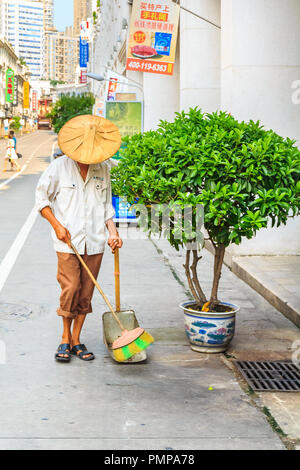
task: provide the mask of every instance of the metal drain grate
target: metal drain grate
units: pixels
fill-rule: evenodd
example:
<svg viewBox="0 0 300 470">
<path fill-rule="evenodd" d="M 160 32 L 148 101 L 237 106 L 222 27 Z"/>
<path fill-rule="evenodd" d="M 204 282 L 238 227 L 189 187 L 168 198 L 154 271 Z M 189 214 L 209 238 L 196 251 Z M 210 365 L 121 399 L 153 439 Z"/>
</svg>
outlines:
<svg viewBox="0 0 300 470">
<path fill-rule="evenodd" d="M 260 362 L 254 361 L 234 361 L 237 367 L 247 382 L 254 391 L 278 391 L 291 392 L 300 391 L 300 366 L 290 361 L 264 361 Z"/>
</svg>

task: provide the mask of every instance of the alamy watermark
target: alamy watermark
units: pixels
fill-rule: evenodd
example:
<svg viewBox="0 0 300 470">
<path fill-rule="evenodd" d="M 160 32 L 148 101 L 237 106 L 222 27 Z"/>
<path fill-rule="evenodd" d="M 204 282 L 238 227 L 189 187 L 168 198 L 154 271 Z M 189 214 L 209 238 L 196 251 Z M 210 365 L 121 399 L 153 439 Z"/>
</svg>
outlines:
<svg viewBox="0 0 300 470">
<path fill-rule="evenodd" d="M 291 347 L 293 351 L 291 359 L 292 359 L 293 364 L 298 366 L 300 369 L 300 340 L 296 340 L 292 343 L 292 347 Z"/>
<path fill-rule="evenodd" d="M 5 365 L 6 363 L 6 345 L 4 341 L 0 340 L 0 365 Z"/>
<path fill-rule="evenodd" d="M 136 228 L 129 227 L 128 223 L 120 230 L 120 235 L 125 239 L 135 239 L 160 238 L 172 240 L 174 244 L 185 245 L 192 249 L 203 247 L 204 237 L 203 229 L 204 225 L 204 210 L 202 205 L 189 205 L 191 204 L 181 205 L 175 201 L 168 204 L 154 204 L 149 206 L 137 203 L 131 206 L 130 210 L 135 211 L 136 215 Z M 122 205 L 126 212 L 129 205 L 125 197 L 120 200 Z"/>
<path fill-rule="evenodd" d="M 294 80 L 292 83 L 292 87 L 291 85 L 292 90 L 294 90 L 292 93 L 292 98 L 291 96 L 292 102 L 293 104 L 298 105 L 300 104 L 300 80 Z"/>
</svg>

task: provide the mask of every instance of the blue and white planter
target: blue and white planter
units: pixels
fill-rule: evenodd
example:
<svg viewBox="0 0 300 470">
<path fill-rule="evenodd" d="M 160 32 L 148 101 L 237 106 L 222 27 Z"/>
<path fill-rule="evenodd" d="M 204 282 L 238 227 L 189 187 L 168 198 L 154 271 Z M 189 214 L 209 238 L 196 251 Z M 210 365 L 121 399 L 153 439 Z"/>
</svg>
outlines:
<svg viewBox="0 0 300 470">
<path fill-rule="evenodd" d="M 223 302 L 220 304 L 227 307 L 231 307 L 232 311 L 224 313 L 200 312 L 196 310 L 193 310 L 194 302 L 186 301 L 179 305 L 184 310 L 185 330 L 191 346 L 191 349 L 198 352 L 211 353 L 218 353 L 226 351 L 234 335 L 235 329 L 236 314 L 239 310 L 239 307 L 233 304 Z"/>
</svg>

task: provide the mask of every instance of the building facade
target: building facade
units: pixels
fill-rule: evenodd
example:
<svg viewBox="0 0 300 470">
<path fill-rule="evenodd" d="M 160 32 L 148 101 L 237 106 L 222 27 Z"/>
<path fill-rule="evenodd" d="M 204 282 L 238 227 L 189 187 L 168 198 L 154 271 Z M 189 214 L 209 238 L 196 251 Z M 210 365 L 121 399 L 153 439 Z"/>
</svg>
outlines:
<svg viewBox="0 0 300 470">
<path fill-rule="evenodd" d="M 45 33 L 46 54 L 45 69 L 45 76 L 47 80 L 53 80 L 62 81 L 66 83 L 76 83 L 77 79 L 77 70 L 76 70 L 79 60 L 79 39 L 72 36 L 68 36 L 65 32 L 47 31 Z"/>
<path fill-rule="evenodd" d="M 43 3 L 38 1 L 18 0 L 2 0 L 2 21 L 1 34 L 5 37 L 12 46 L 18 57 L 23 59 L 28 66 L 33 77 L 37 79 L 43 77 L 44 67 L 44 12 Z"/>
<path fill-rule="evenodd" d="M 93 7 L 93 1 L 91 0 L 74 0 L 74 21 L 73 25 L 74 29 L 74 35 L 77 36 L 80 34 L 80 23 L 88 18 L 92 17 Z"/>
<path fill-rule="evenodd" d="M 174 112 L 197 106 L 206 112 L 221 110 L 229 112 L 240 120 L 259 120 L 267 129 L 271 128 L 281 135 L 294 139 L 300 144 L 300 0 L 251 0 L 181 0 L 180 26 L 174 75 L 170 76 L 147 73 L 126 71 L 126 60 L 127 42 L 131 11 L 130 2 L 118 0 L 102 0 L 93 47 L 92 72 L 104 74 L 108 78 L 111 69 L 140 83 L 143 89 L 145 124 L 145 130 L 155 129 L 161 119 L 174 120 Z M 276 229 L 266 229 L 259 231 L 255 239 L 243 241 L 242 245 L 231 247 L 232 254 L 300 254 L 300 238 L 294 235 L 300 231 L 300 217 L 289 221 L 287 226 Z M 99 84 L 92 80 L 93 93 L 98 93 Z M 204 17 L 215 25 L 205 21 L 199 17 Z"/>
<path fill-rule="evenodd" d="M 26 66 L 21 64 L 13 48 L 6 39 L 2 38 L 0 41 L 0 137 L 4 137 L 4 122 L 15 116 L 22 117 L 26 121 L 30 116 L 30 109 L 24 109 L 23 104 L 23 89 L 24 81 L 28 81 L 30 76 L 29 70 Z M 13 69 L 15 81 L 17 78 L 17 86 L 14 91 L 15 95 L 15 103 L 13 104 L 6 102 L 6 74 L 8 69 Z"/>
</svg>

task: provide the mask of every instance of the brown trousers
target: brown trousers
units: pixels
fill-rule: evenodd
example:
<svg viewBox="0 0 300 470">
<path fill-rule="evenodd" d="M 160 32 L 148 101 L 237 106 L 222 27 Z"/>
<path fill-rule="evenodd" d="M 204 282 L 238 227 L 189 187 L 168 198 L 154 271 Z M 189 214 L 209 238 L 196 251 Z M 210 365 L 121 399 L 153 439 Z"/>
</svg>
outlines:
<svg viewBox="0 0 300 470">
<path fill-rule="evenodd" d="M 83 268 L 75 254 L 57 252 L 58 262 L 57 279 L 61 287 L 60 306 L 57 310 L 57 315 L 73 319 L 77 317 L 78 314 L 87 314 L 92 312 L 91 300 L 94 292 L 94 285 L 84 268 Z M 82 257 L 85 262 L 91 271 L 95 278 L 97 278 L 102 261 L 103 253 L 92 255 L 88 255 L 85 253 Z"/>
</svg>

